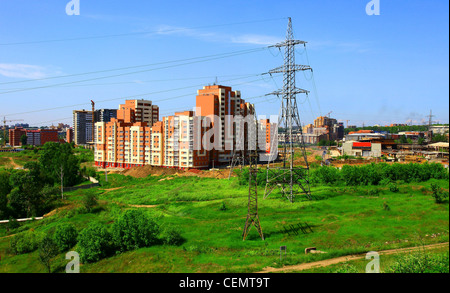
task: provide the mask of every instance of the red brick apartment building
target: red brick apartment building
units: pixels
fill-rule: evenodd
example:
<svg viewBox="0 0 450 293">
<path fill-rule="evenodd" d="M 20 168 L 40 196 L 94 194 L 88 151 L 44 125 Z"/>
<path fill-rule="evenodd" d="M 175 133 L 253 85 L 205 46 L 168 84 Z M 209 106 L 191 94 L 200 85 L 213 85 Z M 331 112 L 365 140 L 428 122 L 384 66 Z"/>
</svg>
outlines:
<svg viewBox="0 0 450 293">
<path fill-rule="evenodd" d="M 30 130 L 24 129 L 20 127 L 16 127 L 9 130 L 10 144 L 12 146 L 22 146 L 21 139 L 22 135 L 27 135 L 27 145 L 34 145 L 36 146 L 43 145 L 47 142 L 59 142 L 58 133 L 57 129 L 46 129 Z"/>
</svg>

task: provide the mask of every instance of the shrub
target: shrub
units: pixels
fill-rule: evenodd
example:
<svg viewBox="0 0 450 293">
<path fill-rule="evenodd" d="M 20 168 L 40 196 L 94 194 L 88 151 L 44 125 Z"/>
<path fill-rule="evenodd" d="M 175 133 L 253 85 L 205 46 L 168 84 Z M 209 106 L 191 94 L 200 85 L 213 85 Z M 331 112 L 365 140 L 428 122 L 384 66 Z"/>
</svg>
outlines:
<svg viewBox="0 0 450 293">
<path fill-rule="evenodd" d="M 220 211 L 225 211 L 229 209 L 227 208 L 225 202 L 222 202 L 222 203 L 219 208 Z"/>
<path fill-rule="evenodd" d="M 415 253 L 404 255 L 398 257 L 396 262 L 387 269 L 387 272 L 392 273 L 449 273 L 449 253 L 447 252 L 443 254 L 433 254 L 425 252 L 418 252 Z"/>
<path fill-rule="evenodd" d="M 60 224 L 56 229 L 54 235 L 54 240 L 56 244 L 61 252 L 66 251 L 75 246 L 77 242 L 77 238 L 78 234 L 74 224 L 64 223 L 64 224 Z"/>
<path fill-rule="evenodd" d="M 157 236 L 159 233 L 159 226 L 156 221 L 140 210 L 129 210 L 119 216 L 112 226 L 112 236 L 114 242 L 120 251 L 126 251 L 136 249 L 142 247 L 147 247 L 157 243 Z"/>
<path fill-rule="evenodd" d="M 55 242 L 47 235 L 40 241 L 39 246 L 39 254 L 38 258 L 41 263 L 47 268 L 49 274 L 50 272 L 51 274 L 51 261 L 58 253 L 58 248 Z"/>
<path fill-rule="evenodd" d="M 169 245 L 173 245 L 178 246 L 182 244 L 185 240 L 181 235 L 181 233 L 179 229 L 171 226 L 166 226 L 163 230 L 160 237 L 164 244 Z"/>
<path fill-rule="evenodd" d="M 10 243 L 10 247 L 11 251 L 15 254 L 22 254 L 31 252 L 35 251 L 38 247 L 39 243 L 42 238 L 42 235 L 35 233 L 37 232 L 31 231 L 26 231 L 18 234 L 17 234 L 11 238 Z"/>
<path fill-rule="evenodd" d="M 84 195 L 83 200 L 83 205 L 87 212 L 91 212 L 94 207 L 98 204 L 96 196 L 92 193 L 88 192 Z"/>
<path fill-rule="evenodd" d="M 347 263 L 345 263 L 337 269 L 332 272 L 337 273 L 358 273 L 358 271 L 355 266 L 351 265 Z"/>
<path fill-rule="evenodd" d="M 81 231 L 78 237 L 78 241 L 80 257 L 82 262 L 94 262 L 98 261 L 103 258 L 109 256 L 112 252 L 114 248 L 111 239 L 111 235 L 105 227 L 98 223 L 92 223 L 86 228 Z"/>
<path fill-rule="evenodd" d="M 439 203 L 444 203 L 449 196 L 448 192 L 446 193 L 444 192 L 442 188 L 441 188 L 436 184 L 432 183 L 431 186 L 432 191 L 432 195 L 435 200 L 436 203 L 441 204 Z"/>
<path fill-rule="evenodd" d="M 393 183 L 392 183 L 390 184 L 389 185 L 389 189 L 390 191 L 395 193 L 399 191 L 399 189 L 397 185 Z"/>
</svg>

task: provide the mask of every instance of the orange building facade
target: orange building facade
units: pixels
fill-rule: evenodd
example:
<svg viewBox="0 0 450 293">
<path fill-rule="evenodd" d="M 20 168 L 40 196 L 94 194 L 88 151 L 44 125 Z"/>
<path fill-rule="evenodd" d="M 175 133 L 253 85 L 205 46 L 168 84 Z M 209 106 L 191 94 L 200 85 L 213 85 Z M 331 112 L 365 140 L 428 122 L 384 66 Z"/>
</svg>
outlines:
<svg viewBox="0 0 450 293">
<path fill-rule="evenodd" d="M 186 169 L 193 168 L 206 168 L 223 164 L 229 164 L 236 141 L 235 130 L 243 126 L 235 124 L 230 124 L 231 116 L 238 115 L 246 116 L 254 113 L 254 106 L 241 99 L 239 91 L 234 91 L 229 87 L 214 85 L 205 87 L 197 92 L 195 111 L 176 112 L 171 116 L 163 117 L 159 120 L 159 108 L 150 101 L 138 100 L 129 100 L 119 106 L 117 113 L 117 119 L 113 118 L 110 122 L 96 122 L 95 127 L 95 165 L 101 167 L 132 168 L 130 167 L 149 165 L 170 168 Z M 247 141 L 247 127 L 244 123 L 244 140 Z M 270 140 L 270 123 L 268 123 L 268 136 Z"/>
</svg>

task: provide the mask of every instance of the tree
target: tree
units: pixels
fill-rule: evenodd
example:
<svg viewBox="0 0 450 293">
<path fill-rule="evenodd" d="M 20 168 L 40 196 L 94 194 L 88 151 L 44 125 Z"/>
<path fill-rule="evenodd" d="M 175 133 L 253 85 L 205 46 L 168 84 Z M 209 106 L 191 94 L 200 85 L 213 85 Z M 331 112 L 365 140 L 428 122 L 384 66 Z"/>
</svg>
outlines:
<svg viewBox="0 0 450 293">
<path fill-rule="evenodd" d="M 114 248 L 111 239 L 111 235 L 105 227 L 98 223 L 94 222 L 89 225 L 89 226 L 81 231 L 78 237 L 78 242 L 80 257 L 82 262 L 96 262 L 105 257 L 111 254 Z"/>
<path fill-rule="evenodd" d="M 57 227 L 54 234 L 54 241 L 58 247 L 61 252 L 67 251 L 71 248 L 76 245 L 78 233 L 74 225 L 69 223 L 64 223 L 57 226 Z"/>
<path fill-rule="evenodd" d="M 90 213 L 94 207 L 98 204 L 96 196 L 88 191 L 87 191 L 83 198 L 83 204 L 87 211 Z"/>
<path fill-rule="evenodd" d="M 20 138 L 21 145 L 23 146 L 27 145 L 27 135 L 25 134 L 23 134 Z"/>
<path fill-rule="evenodd" d="M 113 239 L 117 247 L 122 251 L 132 250 L 137 248 L 150 246 L 156 243 L 159 232 L 159 226 L 154 219 L 151 218 L 141 210 L 128 210 L 120 216 L 114 223 L 112 229 L 112 233 Z"/>
<path fill-rule="evenodd" d="M 42 148 L 41 154 L 39 161 L 46 177 L 51 179 L 53 183 L 58 183 L 61 181 L 61 177 L 63 174 L 63 186 L 73 186 L 80 182 L 80 177 L 79 173 L 80 169 L 80 161 L 74 153 L 72 145 L 65 143 L 62 144 L 54 142 L 47 142 Z"/>
<path fill-rule="evenodd" d="M 11 190 L 11 187 L 9 183 L 9 178 L 10 174 L 8 172 L 4 171 L 0 171 L 0 219 L 5 219 L 8 213 L 7 210 L 7 204 L 8 202 L 7 197 Z"/>
<path fill-rule="evenodd" d="M 47 268 L 49 274 L 50 272 L 51 274 L 51 262 L 54 257 L 58 254 L 58 248 L 53 240 L 47 234 L 42 240 L 39 245 L 39 254 L 38 258 L 41 263 Z"/>
</svg>

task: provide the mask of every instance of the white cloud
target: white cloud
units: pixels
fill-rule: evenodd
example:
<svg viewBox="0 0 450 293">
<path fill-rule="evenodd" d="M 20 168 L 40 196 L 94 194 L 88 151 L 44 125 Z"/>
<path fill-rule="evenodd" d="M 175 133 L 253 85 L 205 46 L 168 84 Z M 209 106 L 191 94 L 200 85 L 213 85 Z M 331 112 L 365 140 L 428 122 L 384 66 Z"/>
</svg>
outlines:
<svg viewBox="0 0 450 293">
<path fill-rule="evenodd" d="M 272 36 L 264 35 L 250 34 L 246 34 L 248 35 L 232 36 L 230 40 L 234 43 L 248 44 L 263 45 L 272 45 L 278 43 L 282 41 L 280 38 Z"/>
<path fill-rule="evenodd" d="M 0 75 L 7 77 L 18 78 L 34 79 L 38 79 L 47 77 L 46 69 L 43 67 L 34 65 L 22 64 L 0 64 Z"/>
<path fill-rule="evenodd" d="M 278 37 L 271 36 L 267 35 L 251 34 L 240 35 L 220 34 L 212 32 L 202 32 L 196 29 L 195 29 L 165 25 L 160 25 L 157 29 L 155 33 L 159 35 L 174 35 L 190 37 L 196 38 L 208 41 L 218 42 L 237 43 L 242 44 L 265 45 L 270 45 L 278 43 L 283 40 Z"/>
</svg>

